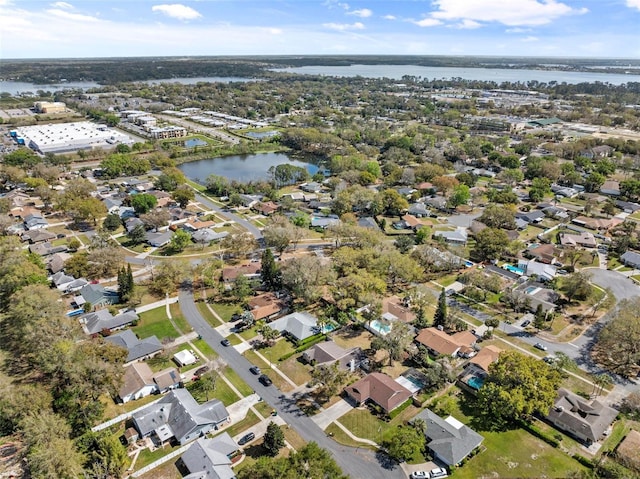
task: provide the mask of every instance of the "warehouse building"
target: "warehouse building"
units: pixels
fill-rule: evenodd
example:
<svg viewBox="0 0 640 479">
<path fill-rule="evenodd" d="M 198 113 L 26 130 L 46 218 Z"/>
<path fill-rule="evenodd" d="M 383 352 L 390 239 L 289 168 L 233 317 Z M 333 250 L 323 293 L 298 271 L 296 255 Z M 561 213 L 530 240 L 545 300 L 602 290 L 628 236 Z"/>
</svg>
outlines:
<svg viewBox="0 0 640 479">
<path fill-rule="evenodd" d="M 40 101 L 34 103 L 34 108 L 37 113 L 47 114 L 64 113 L 66 112 L 66 104 L 63 102 L 54 102 Z"/>
<path fill-rule="evenodd" d="M 100 148 L 110 149 L 119 144 L 131 145 L 136 141 L 127 135 L 103 125 L 87 122 L 68 123 L 30 126 L 16 128 L 17 136 L 25 139 L 25 144 L 34 150 L 43 154 L 50 153 L 56 154 Z"/>
</svg>

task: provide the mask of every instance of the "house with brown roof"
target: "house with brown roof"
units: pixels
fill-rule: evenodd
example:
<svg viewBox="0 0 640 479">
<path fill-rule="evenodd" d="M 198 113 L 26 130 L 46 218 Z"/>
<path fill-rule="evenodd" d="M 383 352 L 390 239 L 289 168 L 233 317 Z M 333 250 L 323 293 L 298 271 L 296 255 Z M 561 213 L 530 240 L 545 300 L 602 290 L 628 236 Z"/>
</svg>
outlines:
<svg viewBox="0 0 640 479">
<path fill-rule="evenodd" d="M 498 361 L 500 354 L 503 350 L 492 344 L 481 349 L 465 366 L 463 372 L 459 375 L 459 379 L 463 384 L 472 389 L 473 393 L 482 387 L 485 378 L 488 374 L 490 365 Z"/>
<path fill-rule="evenodd" d="M 626 466 L 636 470 L 640 472 L 640 432 L 632 429 L 618 446 L 616 450 L 616 457 Z"/>
<path fill-rule="evenodd" d="M 191 218 L 186 222 L 182 225 L 183 229 L 190 231 L 198 231 L 202 229 L 215 227 L 216 223 L 215 221 L 202 221 L 198 218 Z"/>
<path fill-rule="evenodd" d="M 248 306 L 255 320 L 266 319 L 272 319 L 277 316 L 284 313 L 287 307 L 287 304 L 273 292 L 268 292 L 251 298 L 248 302 Z"/>
<path fill-rule="evenodd" d="M 576 225 L 585 227 L 589 229 L 602 231 L 606 231 L 614 227 L 623 222 L 623 220 L 619 218 L 612 218 L 608 219 L 600 218 L 592 218 L 584 216 L 578 216 L 572 220 L 572 223 L 576 224 Z"/>
<path fill-rule="evenodd" d="M 542 263 L 548 264 L 552 264 L 558 261 L 558 260 L 562 255 L 562 251 L 553 244 L 541 244 L 530 249 L 526 250 L 525 255 L 534 259 Z"/>
<path fill-rule="evenodd" d="M 559 429 L 587 444 L 599 441 L 613 422 L 618 414 L 617 410 L 602 403 L 596 399 L 590 402 L 568 390 L 560 388 L 556 401 L 546 417 L 549 422 Z"/>
<path fill-rule="evenodd" d="M 266 202 L 261 202 L 254 205 L 252 207 L 253 210 L 263 215 L 268 216 L 274 213 L 279 209 L 279 205 L 271 201 Z"/>
<path fill-rule="evenodd" d="M 371 373 L 343 390 L 358 406 L 367 402 L 372 402 L 379 406 L 387 413 L 398 407 L 408 400 L 412 395 L 411 391 L 401 385 L 390 377 L 382 373 Z"/>
<path fill-rule="evenodd" d="M 242 275 L 250 279 L 253 278 L 257 278 L 260 274 L 261 266 L 260 262 L 249 263 L 249 264 L 234 266 L 225 267 L 222 272 L 222 278 L 223 282 L 228 283 L 234 282 L 238 276 Z"/>
<path fill-rule="evenodd" d="M 383 318 L 390 321 L 399 320 L 406 323 L 414 321 L 416 317 L 410 306 L 409 302 L 404 300 L 399 297 L 394 295 L 394 296 L 384 298 L 382 301 L 382 313 Z"/>
<path fill-rule="evenodd" d="M 469 331 L 465 331 L 457 332 L 451 335 L 435 327 L 429 327 L 421 330 L 415 340 L 418 344 L 426 347 L 432 356 L 441 356 L 439 355 L 452 356 L 471 357 L 476 354 L 474 347 L 477 341 L 476 335 Z"/>
<path fill-rule="evenodd" d="M 421 220 L 410 214 L 406 214 L 401 218 L 404 222 L 407 228 L 414 230 L 414 231 L 425 225 L 425 224 L 426 223 Z M 428 223 L 431 224 L 430 220 Z"/>
<path fill-rule="evenodd" d="M 561 246 L 579 246 L 591 248 L 595 248 L 597 245 L 596 239 L 592 233 L 583 231 L 579 234 L 560 233 L 559 237 Z"/>
<path fill-rule="evenodd" d="M 315 345 L 303 352 L 303 358 L 306 362 L 315 366 L 330 366 L 337 362 L 340 369 L 346 369 L 355 370 L 360 364 L 362 357 L 362 350 L 358 347 L 347 349 L 341 347 L 332 341 L 325 341 Z"/>
</svg>

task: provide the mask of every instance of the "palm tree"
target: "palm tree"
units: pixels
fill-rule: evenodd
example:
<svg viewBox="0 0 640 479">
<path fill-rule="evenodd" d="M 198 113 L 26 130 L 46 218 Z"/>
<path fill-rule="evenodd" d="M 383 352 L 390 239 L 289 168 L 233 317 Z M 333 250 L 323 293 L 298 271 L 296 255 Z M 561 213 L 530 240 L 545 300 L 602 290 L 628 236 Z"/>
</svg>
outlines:
<svg viewBox="0 0 640 479">
<path fill-rule="evenodd" d="M 601 373 L 594 378 L 594 389 L 592 393 L 592 396 L 598 397 L 602 392 L 605 386 L 612 384 L 612 379 L 608 374 Z"/>
</svg>

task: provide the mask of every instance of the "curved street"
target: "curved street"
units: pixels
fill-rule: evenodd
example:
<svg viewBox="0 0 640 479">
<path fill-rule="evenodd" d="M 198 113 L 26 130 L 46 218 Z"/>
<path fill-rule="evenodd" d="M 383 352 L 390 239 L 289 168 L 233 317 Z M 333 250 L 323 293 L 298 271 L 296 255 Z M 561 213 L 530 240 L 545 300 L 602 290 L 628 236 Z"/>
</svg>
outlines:
<svg viewBox="0 0 640 479">
<path fill-rule="evenodd" d="M 179 300 L 182 312 L 189 323 L 229 366 L 269 404 L 276 409 L 289 426 L 294 428 L 305 441 L 317 443 L 323 448 L 329 451 L 345 474 L 354 479 L 369 479 L 374 478 L 405 479 L 406 475 L 399 465 L 390 462 L 383 456 L 368 449 L 354 448 L 341 445 L 329 438 L 326 434 L 315 422 L 296 406 L 293 400 L 283 393 L 273 385 L 266 387 L 259 383 L 256 376 L 249 372 L 250 362 L 246 359 L 232 347 L 224 347 L 220 344 L 223 338 L 202 316 L 196 306 L 193 295 L 190 289 L 181 289 L 179 296 Z"/>
</svg>

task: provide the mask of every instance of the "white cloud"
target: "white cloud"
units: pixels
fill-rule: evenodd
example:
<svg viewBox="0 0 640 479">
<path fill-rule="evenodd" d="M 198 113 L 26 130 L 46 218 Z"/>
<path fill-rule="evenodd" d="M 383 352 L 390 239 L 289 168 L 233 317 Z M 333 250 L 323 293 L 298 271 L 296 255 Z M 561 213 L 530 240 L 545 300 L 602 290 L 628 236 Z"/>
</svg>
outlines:
<svg viewBox="0 0 640 479">
<path fill-rule="evenodd" d="M 366 27 L 360 22 L 356 22 L 352 24 L 327 23 L 323 24 L 324 27 L 333 30 L 339 31 L 360 30 L 364 29 Z"/>
<path fill-rule="evenodd" d="M 527 43 L 531 42 L 535 42 L 539 41 L 539 38 L 534 36 L 528 36 L 523 38 L 522 37 L 521 41 Z"/>
<path fill-rule="evenodd" d="M 346 14 L 351 15 L 353 15 L 362 18 L 366 18 L 371 17 L 373 13 L 370 9 L 364 8 L 362 9 L 350 11 Z"/>
<path fill-rule="evenodd" d="M 626 0 L 626 6 L 630 8 L 635 8 L 639 10 L 640 10 L 640 0 Z"/>
<path fill-rule="evenodd" d="M 515 28 L 509 28 L 505 30 L 505 33 L 523 33 L 530 32 L 533 30 L 529 28 L 513 27 Z"/>
<path fill-rule="evenodd" d="M 396 16 L 392 15 L 385 15 L 381 18 L 388 20 L 396 20 L 397 18 Z"/>
<path fill-rule="evenodd" d="M 585 8 L 576 9 L 556 0 L 434 0 L 433 4 L 439 9 L 430 13 L 432 17 L 442 20 L 470 20 L 482 22 L 497 22 L 508 26 L 539 25 L 547 24 L 560 17 L 570 15 L 584 14 L 589 10 Z M 627 0 L 637 2 L 640 0 Z"/>
<path fill-rule="evenodd" d="M 199 12 L 192 8 L 181 4 L 163 4 L 161 5 L 155 5 L 151 8 L 153 12 L 159 12 L 169 17 L 185 21 L 190 20 L 194 20 L 203 16 Z"/>
<path fill-rule="evenodd" d="M 65 10 L 57 9 L 50 9 L 45 11 L 50 15 L 62 19 L 69 20 L 77 22 L 98 22 L 99 20 L 98 18 L 87 15 L 76 13 L 69 12 Z"/>
<path fill-rule="evenodd" d="M 279 28 L 267 28 L 266 31 L 273 35 L 279 35 L 283 33 L 283 30 Z"/>
<path fill-rule="evenodd" d="M 463 29 L 474 29 L 478 28 L 482 26 L 482 24 L 473 20 L 465 19 L 463 19 L 463 21 L 456 25 L 456 28 Z"/>
<path fill-rule="evenodd" d="M 70 4 L 66 2 L 60 1 L 58 2 L 56 2 L 51 5 L 53 7 L 64 9 L 71 9 L 75 8 Z"/>
<path fill-rule="evenodd" d="M 441 25 L 443 22 L 437 19 L 433 18 L 425 18 L 423 19 L 418 21 L 414 21 L 415 24 L 421 27 L 431 27 Z"/>
</svg>

